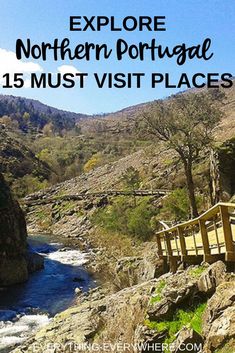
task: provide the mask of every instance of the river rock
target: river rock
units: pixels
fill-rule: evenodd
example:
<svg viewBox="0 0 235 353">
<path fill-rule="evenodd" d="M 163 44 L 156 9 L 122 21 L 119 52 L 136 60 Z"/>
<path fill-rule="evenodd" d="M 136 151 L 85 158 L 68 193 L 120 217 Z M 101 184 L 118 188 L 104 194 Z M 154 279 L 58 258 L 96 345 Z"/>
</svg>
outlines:
<svg viewBox="0 0 235 353">
<path fill-rule="evenodd" d="M 74 291 L 76 295 L 80 295 L 82 292 L 81 288 L 78 287 L 74 289 L 76 290 Z"/>
</svg>

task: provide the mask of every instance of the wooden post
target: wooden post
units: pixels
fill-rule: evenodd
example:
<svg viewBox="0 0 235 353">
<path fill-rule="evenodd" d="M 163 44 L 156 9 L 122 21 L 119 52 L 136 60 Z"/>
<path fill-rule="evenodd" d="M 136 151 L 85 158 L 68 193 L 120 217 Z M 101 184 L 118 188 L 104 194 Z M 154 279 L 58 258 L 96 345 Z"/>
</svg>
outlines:
<svg viewBox="0 0 235 353">
<path fill-rule="evenodd" d="M 184 261 L 184 257 L 187 256 L 186 244 L 185 239 L 184 237 L 182 227 L 181 229 L 178 225 L 177 230 L 180 242 L 181 254 L 181 260 Z"/>
<path fill-rule="evenodd" d="M 216 239 L 218 251 L 219 255 L 221 253 L 220 249 L 220 245 L 219 240 L 218 231 L 216 223 L 216 218 L 214 218 L 213 222 L 215 234 L 216 235 Z"/>
<path fill-rule="evenodd" d="M 160 235 L 157 235 L 157 240 L 158 252 L 158 256 L 161 257 L 163 256 L 162 246 L 161 241 Z"/>
<path fill-rule="evenodd" d="M 198 256 L 198 251 L 196 242 L 195 233 L 195 229 L 194 228 L 196 227 L 192 226 L 192 232 L 191 230 L 192 234 L 192 238 L 193 237 L 195 252 L 196 256 Z"/>
<path fill-rule="evenodd" d="M 168 256 L 172 256 L 172 249 L 170 239 L 170 234 L 166 232 L 164 232 L 165 242 L 166 240 L 166 246 L 167 254 Z"/>
<path fill-rule="evenodd" d="M 228 208 L 227 206 L 220 206 L 220 212 L 222 223 L 224 235 L 225 245 L 226 251 L 226 255 L 225 260 L 228 261 L 235 261 L 235 247 L 234 247 L 232 231 L 229 217 Z"/>
<path fill-rule="evenodd" d="M 180 251 L 178 246 L 177 233 L 178 235 L 177 231 L 174 231 L 174 238 L 176 247 L 177 255 L 178 257 L 180 255 Z"/>
<path fill-rule="evenodd" d="M 170 272 L 175 273 L 176 273 L 177 269 L 177 259 L 179 258 L 171 256 L 169 259 L 170 268 Z"/>
<path fill-rule="evenodd" d="M 208 234 L 206 226 L 204 220 L 199 220 L 199 223 L 202 240 L 204 254 L 203 257 L 204 261 L 209 263 L 213 262 L 213 259 L 210 250 Z"/>
<path fill-rule="evenodd" d="M 164 232 L 164 236 L 167 249 L 167 256 L 170 267 L 170 271 L 174 273 L 176 272 L 177 268 L 177 257 L 174 257 L 172 251 L 171 243 L 170 238 L 171 234 L 166 232 Z"/>
</svg>

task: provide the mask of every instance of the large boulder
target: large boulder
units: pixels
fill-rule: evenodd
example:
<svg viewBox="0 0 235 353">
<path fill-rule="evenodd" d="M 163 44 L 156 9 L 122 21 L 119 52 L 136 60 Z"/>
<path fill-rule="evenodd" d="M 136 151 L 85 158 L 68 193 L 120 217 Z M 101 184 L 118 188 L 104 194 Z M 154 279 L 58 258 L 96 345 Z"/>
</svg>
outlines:
<svg viewBox="0 0 235 353">
<path fill-rule="evenodd" d="M 225 281 L 226 273 L 226 265 L 221 261 L 217 261 L 217 262 L 211 265 L 203 272 L 198 281 L 198 285 L 199 291 L 209 295 L 214 293 L 218 285 Z"/>
<path fill-rule="evenodd" d="M 156 242 L 149 242 L 146 244 L 144 244 L 144 248 L 141 254 L 141 256 L 127 257 L 119 259 L 115 270 L 116 276 L 115 281 L 115 285 L 120 289 L 142 283 L 161 276 L 164 273 L 163 260 L 159 259 L 156 253 Z"/>
<path fill-rule="evenodd" d="M 25 258 L 26 250 L 27 246 L 26 239 L 27 236 L 25 219 L 22 211 L 17 202 L 13 199 L 9 188 L 5 182 L 3 177 L 0 173 L 0 286 L 6 286 L 25 281 L 28 277 L 27 262 Z"/>
<path fill-rule="evenodd" d="M 165 298 L 164 298 L 157 302 L 152 304 L 148 306 L 147 313 L 148 317 L 151 321 L 155 321 L 170 320 L 175 310 L 175 306 L 173 302 Z"/>
<path fill-rule="evenodd" d="M 203 334 L 206 340 L 204 351 L 209 353 L 213 352 L 217 349 L 219 349 L 235 337 L 235 280 L 230 282 L 226 282 L 219 285 L 215 293 L 208 302 L 206 310 L 203 316 Z"/>
</svg>

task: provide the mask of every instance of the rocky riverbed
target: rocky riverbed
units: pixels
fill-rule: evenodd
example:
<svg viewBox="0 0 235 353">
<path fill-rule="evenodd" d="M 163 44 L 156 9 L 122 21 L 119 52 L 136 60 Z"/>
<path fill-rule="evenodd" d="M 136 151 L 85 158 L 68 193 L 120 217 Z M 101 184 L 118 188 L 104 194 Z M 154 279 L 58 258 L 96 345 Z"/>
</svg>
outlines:
<svg viewBox="0 0 235 353">
<path fill-rule="evenodd" d="M 128 287 L 112 294 L 106 292 L 98 288 L 93 290 L 87 295 L 80 295 L 77 299 L 76 305 L 57 315 L 48 325 L 43 328 L 21 346 L 16 349 L 14 353 L 32 352 L 36 350 L 40 352 L 73 352 L 82 351 L 86 352 L 92 349 L 98 352 L 157 352 L 170 351 L 169 345 L 174 343 L 172 351 L 176 352 L 185 351 L 212 353 L 217 352 L 232 352 L 235 335 L 235 300 L 234 296 L 235 284 L 235 278 L 233 274 L 227 272 L 224 263 L 218 262 L 212 265 L 192 266 L 185 270 L 178 271 L 174 276 L 169 273 L 143 283 Z M 181 350 L 181 347 L 195 347 L 190 350 Z M 172 337 L 173 327 L 176 327 L 175 332 Z"/>
<path fill-rule="evenodd" d="M 45 235 L 39 235 L 28 238 L 28 242 L 33 250 L 38 252 L 44 260 L 44 268 L 36 272 L 30 276 L 27 282 L 13 286 L 2 288 L 0 292 L 0 352 L 9 352 L 14 346 L 23 342 L 41 327 L 50 322 L 55 314 L 64 310 L 73 304 L 78 293 L 85 293 L 95 286 L 94 282 L 84 266 L 87 261 L 87 254 L 77 249 L 66 246 L 61 239 L 49 237 Z"/>
</svg>

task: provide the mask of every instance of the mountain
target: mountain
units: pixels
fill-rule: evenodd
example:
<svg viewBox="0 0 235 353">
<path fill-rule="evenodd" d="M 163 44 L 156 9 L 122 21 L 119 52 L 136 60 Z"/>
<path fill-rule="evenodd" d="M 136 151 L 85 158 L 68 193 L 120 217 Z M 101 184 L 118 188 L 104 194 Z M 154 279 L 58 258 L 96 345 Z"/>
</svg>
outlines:
<svg viewBox="0 0 235 353">
<path fill-rule="evenodd" d="M 0 173 L 4 174 L 8 182 L 13 188 L 18 190 L 17 194 L 19 196 L 30 190 L 28 188 L 26 184 L 31 184 L 31 187 L 35 182 L 39 186 L 48 181 L 53 172 L 50 167 L 47 163 L 38 159 L 29 147 L 25 144 L 23 135 L 20 139 L 17 135 L 6 129 L 0 126 Z"/>
<path fill-rule="evenodd" d="M 151 101 L 139 104 L 125 108 L 116 112 L 109 113 L 100 115 L 94 115 L 91 120 L 86 118 L 81 118 L 77 123 L 83 133 L 89 133 L 93 132 L 104 133 L 109 133 L 113 135 L 121 133 L 131 135 L 136 134 L 136 125 L 143 112 L 148 110 L 155 101 Z M 226 97 L 224 104 L 224 110 L 225 114 L 220 123 L 220 125 L 215 133 L 217 140 L 223 142 L 230 138 L 234 137 L 235 133 L 235 84 L 229 89 L 223 89 Z M 182 93 L 185 94 L 194 94 L 198 92 L 203 91 L 198 89 L 191 89 Z M 171 97 L 168 97 L 163 100 L 167 101 Z M 233 79 L 234 83 L 235 81 L 234 77 Z"/>
<path fill-rule="evenodd" d="M 48 106 L 36 100 L 19 97 L 8 95 L 0 95 L 0 116 L 6 115 L 17 121 L 21 130 L 27 132 L 30 127 L 39 130 L 43 128 L 47 123 L 53 123 L 55 130 L 60 131 L 64 129 L 72 129 L 75 125 L 75 121 L 79 121 L 81 118 L 88 117 L 84 114 L 80 114 L 69 112 Z"/>
<path fill-rule="evenodd" d="M 0 159 L 1 165 L 0 170 L 4 173 L 14 192 L 19 196 L 24 196 L 28 193 L 33 192 L 50 185 L 65 181 L 103 166 L 119 162 L 122 164 L 123 157 L 133 161 L 134 165 L 139 152 L 147 155 L 151 155 L 149 165 L 156 159 L 149 151 L 157 151 L 156 167 L 153 173 L 139 170 L 144 176 L 145 181 L 151 184 L 151 180 L 162 180 L 154 182 L 152 186 L 158 188 L 165 184 L 164 177 L 159 178 L 158 170 L 171 169 L 173 156 L 169 155 L 168 162 L 159 162 L 157 141 L 154 141 L 154 149 L 152 139 L 144 134 L 139 127 L 140 119 L 144 111 L 148 110 L 153 102 L 144 103 L 128 107 L 117 112 L 101 115 L 91 116 L 62 111 L 45 105 L 38 101 L 12 96 L 0 96 L 0 116 L 5 114 L 9 117 L 1 118 L 2 126 L 2 133 L 0 130 Z M 215 136 L 218 144 L 224 143 L 235 136 L 235 85 L 230 89 L 225 91 L 227 98 L 224 105 L 224 116 L 215 130 Z M 183 178 L 176 169 L 177 179 L 176 187 L 181 187 Z M 196 94 L 195 89 L 184 93 Z M 203 178 L 205 171 L 199 173 Z M 172 186 L 168 178 L 167 185 Z M 30 189 L 26 188 L 29 183 Z M 150 146 L 149 150 L 145 149 Z"/>
</svg>

